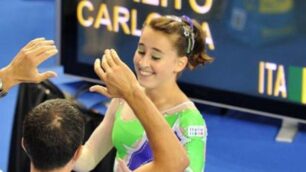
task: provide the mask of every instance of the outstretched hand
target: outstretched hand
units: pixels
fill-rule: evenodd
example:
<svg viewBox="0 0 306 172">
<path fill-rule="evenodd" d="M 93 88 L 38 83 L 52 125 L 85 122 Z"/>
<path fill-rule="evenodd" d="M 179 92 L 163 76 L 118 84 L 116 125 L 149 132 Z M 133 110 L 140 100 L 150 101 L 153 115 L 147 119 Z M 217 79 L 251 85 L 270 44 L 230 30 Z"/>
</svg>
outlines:
<svg viewBox="0 0 306 172">
<path fill-rule="evenodd" d="M 128 66 L 122 61 L 121 60 L 115 50 L 111 49 L 113 50 L 106 49 L 102 58 L 102 60 L 98 59 L 97 58 L 94 64 L 94 68 L 95 72 L 104 83 L 105 83 L 106 87 L 101 86 L 99 85 L 95 85 L 90 88 L 90 91 L 99 92 L 99 93 L 111 98 L 118 97 L 124 98 L 134 93 L 132 92 L 140 88 L 140 86 L 134 74 Z"/>
<path fill-rule="evenodd" d="M 118 161 L 118 168 L 116 172 L 132 172 L 128 167 L 125 162 L 126 161 L 124 161 L 120 159 Z"/>
<path fill-rule="evenodd" d="M 5 75 L 3 78 L 5 78 L 5 86 L 6 86 L 5 90 L 7 90 L 11 87 L 17 84 L 25 82 L 30 83 L 38 83 L 48 78 L 56 76 L 56 73 L 52 71 L 48 71 L 43 73 L 38 72 L 37 66 L 58 52 L 54 44 L 54 40 L 45 40 L 45 38 L 38 38 L 31 41 L 21 49 L 15 57 L 8 66 L 2 69 Z"/>
</svg>

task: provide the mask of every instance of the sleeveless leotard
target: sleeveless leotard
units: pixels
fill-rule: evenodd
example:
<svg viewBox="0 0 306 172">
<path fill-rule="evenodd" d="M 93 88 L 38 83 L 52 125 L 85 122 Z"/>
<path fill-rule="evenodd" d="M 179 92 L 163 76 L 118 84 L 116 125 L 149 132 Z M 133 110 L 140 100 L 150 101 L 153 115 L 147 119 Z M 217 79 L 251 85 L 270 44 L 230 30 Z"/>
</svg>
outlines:
<svg viewBox="0 0 306 172">
<path fill-rule="evenodd" d="M 205 155 L 207 132 L 205 121 L 199 111 L 195 108 L 186 108 L 171 114 L 165 114 L 164 116 L 166 120 L 186 150 L 187 151 L 190 164 L 188 168 L 184 171 L 189 172 L 203 172 L 205 165 Z M 150 147 L 148 141 L 146 134 L 141 124 L 138 119 L 123 120 L 121 116 L 121 111 L 122 107 L 120 107 L 116 113 L 115 121 L 113 126 L 112 139 L 113 143 L 117 150 L 116 158 L 115 162 L 114 171 L 117 167 L 117 159 L 119 158 L 125 161 L 128 166 L 131 170 L 135 170 L 138 167 L 151 161 L 152 161 L 152 152 Z"/>
</svg>

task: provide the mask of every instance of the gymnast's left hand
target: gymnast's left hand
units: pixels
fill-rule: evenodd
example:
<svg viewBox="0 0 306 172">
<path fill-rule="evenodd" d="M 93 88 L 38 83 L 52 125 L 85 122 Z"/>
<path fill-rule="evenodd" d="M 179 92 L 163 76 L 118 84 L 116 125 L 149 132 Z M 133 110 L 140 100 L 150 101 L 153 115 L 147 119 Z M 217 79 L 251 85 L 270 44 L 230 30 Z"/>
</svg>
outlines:
<svg viewBox="0 0 306 172">
<path fill-rule="evenodd" d="M 119 57 L 115 50 L 111 49 L 112 50 L 106 49 L 103 56 L 101 60 L 97 58 L 94 64 L 94 68 L 95 72 L 104 83 L 106 87 L 98 85 L 95 85 L 90 88 L 90 91 L 99 93 L 111 98 L 117 97 L 120 98 L 126 98 L 131 95 L 136 91 L 141 90 L 141 88 L 134 74 L 131 70 Z"/>
</svg>

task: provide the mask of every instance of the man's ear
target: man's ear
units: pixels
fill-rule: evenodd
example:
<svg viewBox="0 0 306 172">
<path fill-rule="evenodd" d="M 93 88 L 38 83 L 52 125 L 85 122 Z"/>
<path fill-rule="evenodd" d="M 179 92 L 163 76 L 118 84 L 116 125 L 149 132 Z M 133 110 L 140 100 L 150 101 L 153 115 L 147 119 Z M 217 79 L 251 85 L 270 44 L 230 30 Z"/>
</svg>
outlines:
<svg viewBox="0 0 306 172">
<path fill-rule="evenodd" d="M 30 157 L 25 146 L 24 142 L 24 138 L 22 136 L 21 145 L 25 153 Z"/>
<path fill-rule="evenodd" d="M 188 62 L 188 58 L 185 56 L 177 58 L 176 62 L 175 71 L 177 73 L 178 73 L 182 72 L 185 68 Z"/>
<path fill-rule="evenodd" d="M 22 136 L 21 145 L 22 147 L 25 152 L 26 152 L 26 150 L 24 144 L 24 138 Z"/>
<path fill-rule="evenodd" d="M 83 146 L 81 145 L 80 145 L 75 152 L 73 157 L 72 160 L 74 161 L 78 161 L 76 160 L 80 157 Z"/>
</svg>

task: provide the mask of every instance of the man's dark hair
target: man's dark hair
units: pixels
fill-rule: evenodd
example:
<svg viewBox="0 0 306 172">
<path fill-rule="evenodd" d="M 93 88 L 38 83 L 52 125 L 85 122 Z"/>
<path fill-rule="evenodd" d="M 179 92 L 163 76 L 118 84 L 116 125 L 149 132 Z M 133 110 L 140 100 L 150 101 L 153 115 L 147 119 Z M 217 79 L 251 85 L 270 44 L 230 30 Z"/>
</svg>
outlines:
<svg viewBox="0 0 306 172">
<path fill-rule="evenodd" d="M 63 167 L 71 160 L 79 146 L 81 145 L 84 137 L 85 122 L 78 106 L 70 101 L 63 99 L 52 99 L 42 103 L 36 107 L 25 117 L 23 129 L 23 141 L 25 149 L 35 168 L 42 170 L 50 170 Z"/>
</svg>

